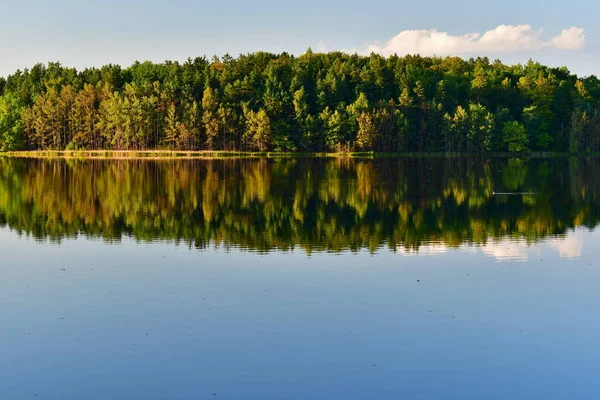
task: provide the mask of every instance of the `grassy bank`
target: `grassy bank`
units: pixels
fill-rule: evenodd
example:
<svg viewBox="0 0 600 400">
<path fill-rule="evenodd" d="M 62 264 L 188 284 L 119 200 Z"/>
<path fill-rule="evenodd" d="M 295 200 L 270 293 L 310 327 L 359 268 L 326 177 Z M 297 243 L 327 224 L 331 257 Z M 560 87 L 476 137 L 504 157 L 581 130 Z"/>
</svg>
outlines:
<svg viewBox="0 0 600 400">
<path fill-rule="evenodd" d="M 208 159 L 243 158 L 363 158 L 402 157 L 432 157 L 436 158 L 445 157 L 485 157 L 510 157 L 535 158 L 577 156 L 599 156 L 600 153 L 534 152 L 530 153 L 452 153 L 436 152 L 432 153 L 424 152 L 391 153 L 369 152 L 318 152 L 314 153 L 302 152 L 243 152 L 221 151 L 182 151 L 160 150 L 136 151 L 129 150 L 125 151 L 115 150 L 53 150 L 51 151 L 28 151 L 0 152 L 0 157 L 27 158 L 63 158 L 86 159 Z"/>
<path fill-rule="evenodd" d="M 131 150 L 78 150 L 74 151 L 64 150 L 53 150 L 51 151 L 21 151 L 0 153 L 0 156 L 10 157 L 33 158 L 83 158 L 87 159 L 91 158 L 98 159 L 137 159 L 141 158 L 158 159 L 209 159 L 232 158 L 283 158 L 316 157 L 322 158 L 331 157 L 374 157 L 382 155 L 371 152 L 333 153 L 320 152 L 316 153 L 290 152 L 248 152 L 226 151 L 182 151 L 160 150 L 137 151 Z"/>
</svg>

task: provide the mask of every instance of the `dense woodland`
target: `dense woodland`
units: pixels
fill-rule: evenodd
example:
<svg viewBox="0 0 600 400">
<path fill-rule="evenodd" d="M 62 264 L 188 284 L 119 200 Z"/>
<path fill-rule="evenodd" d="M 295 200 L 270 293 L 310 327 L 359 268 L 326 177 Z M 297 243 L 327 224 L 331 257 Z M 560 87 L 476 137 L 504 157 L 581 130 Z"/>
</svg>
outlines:
<svg viewBox="0 0 600 400">
<path fill-rule="evenodd" d="M 140 150 L 148 149 L 336 152 L 341 151 L 429 152 L 542 151 L 600 152 L 600 80 L 594 76 L 579 78 L 564 68 L 549 68 L 534 62 L 513 66 L 483 58 L 464 60 L 458 57 L 434 58 L 411 56 L 350 55 L 338 52 L 323 54 L 309 51 L 302 55 L 259 53 L 230 57 L 189 59 L 184 63 L 136 63 L 126 69 L 113 65 L 79 71 L 56 63 L 42 64 L 0 79 L 0 146 L 1 150 L 94 149 Z"/>
<path fill-rule="evenodd" d="M 307 252 L 389 248 L 419 249 L 422 244 L 437 243 L 452 246 L 468 243 L 481 244 L 506 237 L 524 239 L 531 242 L 581 226 L 595 228 L 600 221 L 600 158 L 514 159 L 451 158 L 324 159 L 133 160 L 20 159 L 0 157 L 0 225 L 37 238 L 56 241 L 81 234 L 106 240 L 119 240 L 127 235 L 143 241 L 168 240 L 200 248 L 215 245 L 238 247 L 260 251 L 301 248 Z M 535 195 L 517 196 L 494 195 L 494 191 L 535 192 Z"/>
</svg>

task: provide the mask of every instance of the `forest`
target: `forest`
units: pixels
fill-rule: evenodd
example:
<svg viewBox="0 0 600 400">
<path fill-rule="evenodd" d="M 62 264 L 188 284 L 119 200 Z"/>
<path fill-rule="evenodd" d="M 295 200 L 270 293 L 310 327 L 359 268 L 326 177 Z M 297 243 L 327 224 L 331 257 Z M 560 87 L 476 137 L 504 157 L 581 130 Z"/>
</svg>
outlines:
<svg viewBox="0 0 600 400">
<path fill-rule="evenodd" d="M 201 57 L 182 62 L 137 62 L 127 68 L 111 65 L 79 71 L 56 63 L 40 64 L 0 79 L 0 151 L 30 150 L 208 150 L 276 152 L 515 152 L 539 151 L 572 152 L 600 152 L 600 81 L 596 76 L 579 77 L 565 68 L 551 68 L 532 61 L 522 65 L 508 65 L 485 58 L 462 59 L 457 57 L 390 56 L 346 54 L 341 52 L 315 53 L 310 50 L 301 55 L 258 53 L 209 59 Z"/>
<path fill-rule="evenodd" d="M 57 242 L 82 235 L 111 242 L 131 237 L 138 241 L 169 241 L 201 249 L 220 246 L 264 252 L 297 249 L 307 252 L 326 251 L 336 252 L 365 249 L 375 252 L 382 248 L 416 250 L 431 243 L 454 247 L 463 244 L 483 244 L 505 238 L 534 242 L 578 228 L 594 229 L 600 222 L 600 157 L 568 157 L 520 159 L 464 157 L 352 159 L 348 158 L 324 159 L 272 159 L 146 160 L 29 159 L 1 157 L 0 162 L 0 226 L 37 239 Z M 494 196 L 494 190 L 512 192 L 536 192 L 528 196 Z"/>
</svg>

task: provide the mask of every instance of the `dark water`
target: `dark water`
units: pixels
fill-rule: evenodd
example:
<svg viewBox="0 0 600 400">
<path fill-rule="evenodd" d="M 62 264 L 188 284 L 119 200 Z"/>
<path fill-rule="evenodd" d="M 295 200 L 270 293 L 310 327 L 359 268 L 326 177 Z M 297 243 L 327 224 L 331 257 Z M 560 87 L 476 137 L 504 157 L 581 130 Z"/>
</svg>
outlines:
<svg viewBox="0 0 600 400">
<path fill-rule="evenodd" d="M 467 160 L 454 158 L 354 160 L 300 159 L 296 160 L 132 161 L 21 160 L 0 158 L 0 399 L 442 399 L 597 399 L 600 392 L 600 241 L 595 229 L 600 217 L 600 159 Z"/>
</svg>

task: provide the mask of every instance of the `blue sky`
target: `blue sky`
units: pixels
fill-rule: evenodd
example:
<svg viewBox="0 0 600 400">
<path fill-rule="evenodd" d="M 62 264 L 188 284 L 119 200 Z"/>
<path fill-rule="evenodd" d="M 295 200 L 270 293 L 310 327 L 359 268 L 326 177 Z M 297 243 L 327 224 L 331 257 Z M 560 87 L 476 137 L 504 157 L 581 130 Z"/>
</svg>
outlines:
<svg viewBox="0 0 600 400">
<path fill-rule="evenodd" d="M 19 2 L 0 0 L 2 20 L 0 27 L 0 76 L 39 62 L 56 61 L 79 68 L 112 63 L 128 65 L 137 60 L 163 61 L 167 59 L 184 60 L 188 57 L 229 53 L 233 55 L 260 50 L 300 54 L 310 46 L 315 50 L 377 51 L 386 54 L 418 51 L 422 54 L 455 54 L 467 57 L 479 54 L 501 59 L 507 63 L 524 62 L 530 57 L 546 64 L 570 67 L 573 72 L 583 75 L 600 74 L 600 28 L 595 20 L 600 11 L 600 2 L 575 0 L 567 3 L 551 0 L 490 2 L 469 0 L 447 2 L 439 0 L 419 1 L 323 1 L 309 0 L 293 3 L 271 0 L 240 1 L 142 0 L 61 0 L 54 1 L 24 0 Z"/>
</svg>

